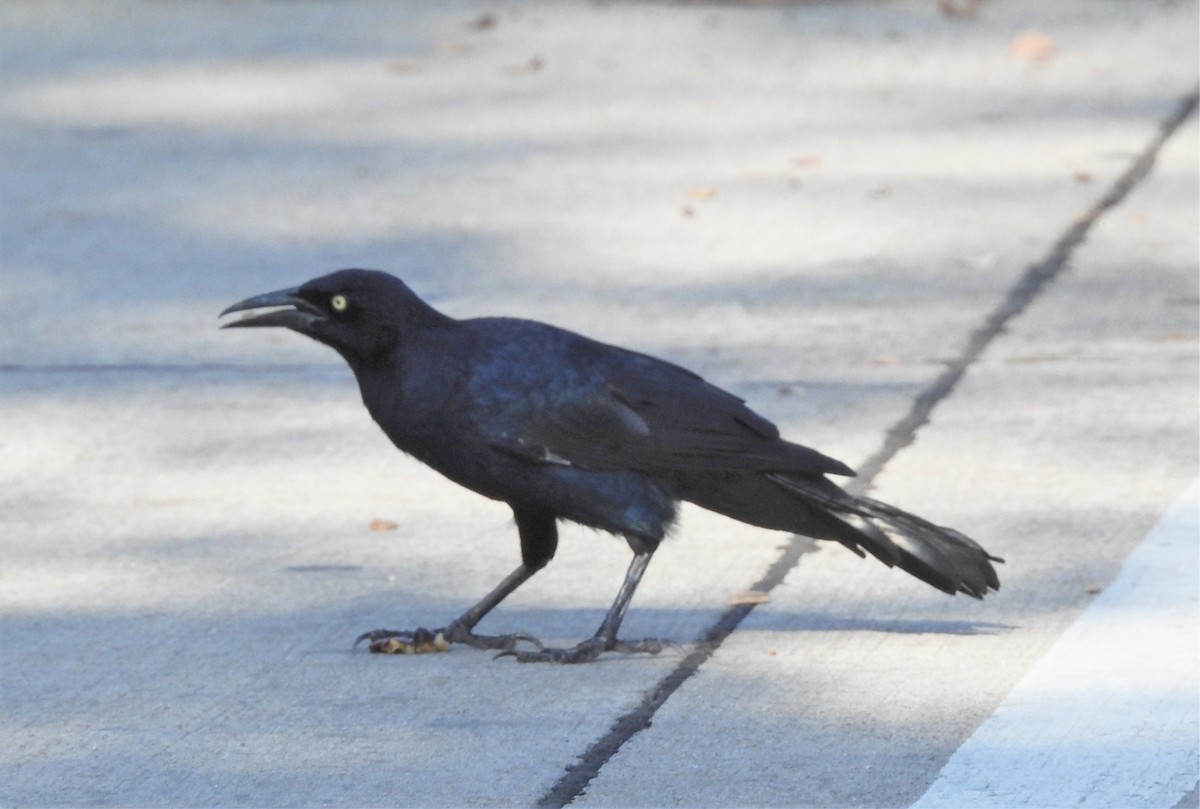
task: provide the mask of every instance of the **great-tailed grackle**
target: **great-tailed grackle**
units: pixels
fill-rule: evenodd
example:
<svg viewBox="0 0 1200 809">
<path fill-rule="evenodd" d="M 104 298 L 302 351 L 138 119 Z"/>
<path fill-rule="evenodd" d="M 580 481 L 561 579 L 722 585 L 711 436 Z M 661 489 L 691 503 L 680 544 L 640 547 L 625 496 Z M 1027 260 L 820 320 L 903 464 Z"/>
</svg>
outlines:
<svg viewBox="0 0 1200 809">
<path fill-rule="evenodd" d="M 875 500 L 846 493 L 824 475 L 854 475 L 849 467 L 812 449 L 782 440 L 776 427 L 735 397 L 679 366 L 535 321 L 506 318 L 454 319 L 431 308 L 397 278 L 378 271 L 341 270 L 293 288 L 251 297 L 221 313 L 273 308 L 229 323 L 224 327 L 286 327 L 332 347 L 351 365 L 369 413 L 396 446 L 464 487 L 511 506 L 520 538 L 521 564 L 490 593 L 441 631 L 374 630 L 361 636 L 373 651 L 424 651 L 457 642 L 514 655 L 520 661 L 586 662 L 606 651 L 657 653 L 663 645 L 656 639 L 625 642 L 616 636 L 629 602 L 655 550 L 676 517 L 676 503 L 682 499 L 752 525 L 837 541 L 863 557 L 866 552 L 949 594 L 960 592 L 979 598 L 1000 585 L 991 561 L 1000 561 L 968 537 Z M 525 634 L 482 636 L 472 630 L 485 615 L 554 557 L 560 518 L 623 536 L 635 554 L 616 599 L 593 637 L 570 649 L 547 649 Z M 517 650 L 523 639 L 539 648 Z"/>
</svg>

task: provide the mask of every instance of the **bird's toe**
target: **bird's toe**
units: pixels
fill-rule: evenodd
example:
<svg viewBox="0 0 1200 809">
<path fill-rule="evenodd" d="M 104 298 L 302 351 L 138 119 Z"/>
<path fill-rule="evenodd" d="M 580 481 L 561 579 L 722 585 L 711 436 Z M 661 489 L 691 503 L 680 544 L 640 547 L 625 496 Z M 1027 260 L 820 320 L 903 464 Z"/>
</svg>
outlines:
<svg viewBox="0 0 1200 809">
<path fill-rule="evenodd" d="M 430 630 L 423 628 L 412 630 L 400 630 L 378 629 L 363 633 L 354 642 L 352 649 L 367 641 L 369 652 L 379 654 L 422 654 L 448 651 L 451 645 L 455 643 L 486 650 L 499 650 L 503 653 L 518 651 L 518 643 L 525 642 L 542 650 L 543 646 L 536 637 L 525 633 L 515 633 L 495 636 L 474 634 L 457 621 L 442 629 Z"/>
<path fill-rule="evenodd" d="M 541 663 L 576 664 L 595 661 L 604 652 L 611 651 L 623 654 L 657 654 L 672 644 L 651 638 L 628 642 L 617 639 L 607 639 L 598 636 L 589 639 L 571 648 L 541 648 L 535 651 L 503 650 L 496 658 L 510 656 L 522 663 Z"/>
<path fill-rule="evenodd" d="M 355 641 L 352 648 L 355 648 L 364 641 L 368 641 L 368 649 L 371 653 L 382 654 L 420 654 L 449 651 L 451 641 L 443 630 L 431 631 L 422 627 L 412 631 L 379 629 L 369 631 L 359 636 Z"/>
<path fill-rule="evenodd" d="M 508 656 L 514 657 L 519 663 L 545 663 L 574 664 L 590 662 L 596 659 L 604 650 L 601 645 L 586 642 L 571 648 L 544 648 L 534 651 L 506 650 L 495 656 L 497 658 Z"/>
<path fill-rule="evenodd" d="M 543 644 L 535 637 L 526 633 L 514 633 L 502 635 L 480 635 L 472 632 L 456 621 L 440 631 L 442 635 L 452 643 L 460 643 L 477 649 L 494 650 L 499 650 L 503 653 L 516 651 L 518 643 L 525 642 L 535 646 L 540 650 L 544 648 Z"/>
</svg>

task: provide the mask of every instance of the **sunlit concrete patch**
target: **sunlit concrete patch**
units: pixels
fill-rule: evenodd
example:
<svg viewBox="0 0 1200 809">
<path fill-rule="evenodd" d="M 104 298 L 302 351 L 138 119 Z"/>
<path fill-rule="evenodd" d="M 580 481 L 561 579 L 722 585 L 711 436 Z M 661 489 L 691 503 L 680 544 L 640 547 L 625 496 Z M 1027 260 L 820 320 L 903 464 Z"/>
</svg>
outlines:
<svg viewBox="0 0 1200 809">
<path fill-rule="evenodd" d="M 922 809 L 945 807 L 1075 806 L 1084 807 L 1173 807 L 1196 784 L 1200 719 L 1196 701 L 1200 647 L 1197 574 L 1200 527 L 1200 480 L 1193 483 L 1129 557 L 1117 578 L 1028 673 L 993 714 L 950 759 L 929 791 L 912 806 Z"/>
<path fill-rule="evenodd" d="M 79 126 L 209 125 L 231 120 L 267 120 L 288 114 L 329 112 L 343 95 L 345 86 L 360 72 L 355 65 L 335 65 L 320 63 L 244 66 L 218 62 L 165 69 L 135 70 L 28 85 L 4 99 L 8 113 L 27 120 L 57 122 Z"/>
</svg>

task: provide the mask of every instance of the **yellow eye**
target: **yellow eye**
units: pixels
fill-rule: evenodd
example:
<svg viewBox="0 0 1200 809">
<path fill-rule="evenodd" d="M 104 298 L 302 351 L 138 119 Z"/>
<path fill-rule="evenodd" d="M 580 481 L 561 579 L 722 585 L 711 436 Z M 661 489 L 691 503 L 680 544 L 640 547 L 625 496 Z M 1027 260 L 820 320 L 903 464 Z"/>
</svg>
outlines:
<svg viewBox="0 0 1200 809">
<path fill-rule="evenodd" d="M 334 294 L 330 300 L 330 305 L 333 310 L 338 313 L 345 312 L 348 307 L 348 300 L 343 294 Z"/>
</svg>

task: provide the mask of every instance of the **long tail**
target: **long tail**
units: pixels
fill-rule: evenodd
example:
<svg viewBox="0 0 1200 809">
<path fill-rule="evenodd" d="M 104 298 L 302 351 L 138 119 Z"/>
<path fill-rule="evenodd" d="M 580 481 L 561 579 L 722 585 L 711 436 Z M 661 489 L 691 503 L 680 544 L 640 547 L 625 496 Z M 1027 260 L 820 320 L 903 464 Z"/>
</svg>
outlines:
<svg viewBox="0 0 1200 809">
<path fill-rule="evenodd" d="M 980 599 L 990 590 L 999 590 L 1000 584 L 993 562 L 1004 562 L 1001 558 L 990 555 L 975 541 L 955 530 L 937 525 L 887 504 L 870 498 L 851 495 L 823 477 L 770 473 L 766 477 L 803 501 L 829 526 L 829 538 L 835 539 L 861 556 L 869 553 L 890 567 L 896 566 L 930 585 L 950 594 L 961 592 Z"/>
</svg>

